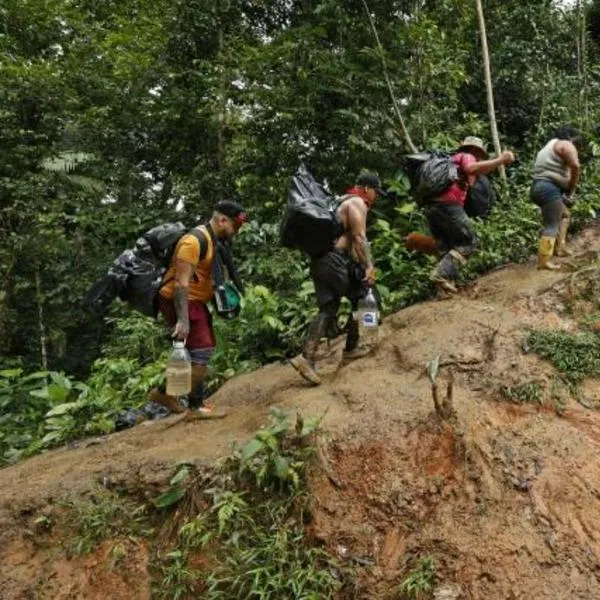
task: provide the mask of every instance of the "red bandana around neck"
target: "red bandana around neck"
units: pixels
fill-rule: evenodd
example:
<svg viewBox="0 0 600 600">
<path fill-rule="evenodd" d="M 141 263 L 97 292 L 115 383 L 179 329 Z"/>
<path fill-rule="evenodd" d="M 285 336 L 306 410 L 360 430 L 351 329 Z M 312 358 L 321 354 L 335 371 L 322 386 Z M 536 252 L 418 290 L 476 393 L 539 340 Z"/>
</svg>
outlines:
<svg viewBox="0 0 600 600">
<path fill-rule="evenodd" d="M 370 208 L 371 203 L 367 196 L 367 192 L 366 192 L 365 188 L 359 187 L 350 187 L 346 192 L 346 194 L 354 196 L 359 196 L 365 203 Z"/>
</svg>

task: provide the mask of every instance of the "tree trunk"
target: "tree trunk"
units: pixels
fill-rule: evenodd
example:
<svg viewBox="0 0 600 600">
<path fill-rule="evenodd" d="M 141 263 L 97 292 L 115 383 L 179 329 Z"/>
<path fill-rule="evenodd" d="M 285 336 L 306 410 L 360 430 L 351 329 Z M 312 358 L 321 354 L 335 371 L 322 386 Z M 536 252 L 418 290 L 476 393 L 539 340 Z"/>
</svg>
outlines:
<svg viewBox="0 0 600 600">
<path fill-rule="evenodd" d="M 219 200 L 224 200 L 225 135 L 226 115 L 226 83 L 227 83 L 223 56 L 224 48 L 223 15 L 219 9 L 219 25 L 218 46 L 220 67 L 219 82 L 218 105 L 217 162 L 219 186 L 218 190 Z"/>
<path fill-rule="evenodd" d="M 487 98 L 488 113 L 490 122 L 491 133 L 495 151 L 498 156 L 501 152 L 501 150 L 496 120 L 493 93 L 489 55 L 485 22 L 482 4 L 482 0 L 476 0 L 476 4 L 479 24 L 479 29 L 482 51 Z M 502 165 L 500 172 L 505 183 L 506 183 L 506 173 Z"/>
<path fill-rule="evenodd" d="M 577 28 L 577 60 L 579 87 L 578 101 L 579 115 L 579 125 L 582 130 L 586 130 L 588 123 L 587 88 L 586 55 L 586 29 L 585 8 L 583 0 L 577 0 L 576 11 L 578 27 Z"/>
<path fill-rule="evenodd" d="M 388 71 L 384 53 L 375 24 L 374 20 L 366 0 L 362 0 L 363 5 L 367 14 L 376 42 L 379 54 L 381 59 L 383 71 L 392 102 L 392 104 L 398 120 L 402 134 L 411 152 L 415 153 L 419 151 L 414 144 L 407 129 L 394 93 Z"/>
<path fill-rule="evenodd" d="M 40 340 L 41 362 L 43 371 L 48 369 L 47 346 L 46 330 L 44 318 L 43 299 L 39 267 L 36 267 L 35 272 L 36 298 L 38 306 L 38 316 Z"/>
<path fill-rule="evenodd" d="M 9 263 L 5 270 L 1 273 L 2 281 L 0 285 L 0 340 L 4 340 L 5 345 L 4 350 L 10 347 L 11 342 L 8 338 L 7 325 L 7 314 L 9 298 L 11 293 L 13 281 L 12 277 L 12 273 L 17 261 L 17 254 L 18 250 L 15 250 L 12 255 Z"/>
</svg>

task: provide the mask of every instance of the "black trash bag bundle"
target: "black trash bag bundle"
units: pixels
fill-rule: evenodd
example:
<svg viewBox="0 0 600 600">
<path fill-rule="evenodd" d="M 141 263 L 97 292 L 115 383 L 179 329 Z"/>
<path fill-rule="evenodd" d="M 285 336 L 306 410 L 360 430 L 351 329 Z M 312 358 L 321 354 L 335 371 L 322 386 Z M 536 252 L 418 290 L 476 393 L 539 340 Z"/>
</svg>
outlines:
<svg viewBox="0 0 600 600">
<path fill-rule="evenodd" d="M 146 420 L 157 420 L 169 416 L 170 412 L 165 406 L 155 402 L 148 402 L 140 408 L 130 408 L 119 413 L 115 421 L 115 429 L 118 431 L 133 427 Z"/>
<path fill-rule="evenodd" d="M 204 258 L 208 250 L 208 242 L 205 235 L 198 229 L 188 229 L 181 222 L 161 224 L 144 233 L 136 242 L 134 248 L 123 251 L 114 261 L 103 278 L 92 286 L 82 301 L 84 308 L 95 315 L 102 315 L 116 297 L 128 303 L 130 307 L 148 316 L 158 317 L 158 294 L 178 241 L 186 233 L 196 236 L 200 244 L 200 261 Z M 213 305 L 218 316 L 229 319 L 238 315 L 241 307 L 242 283 L 234 264 L 228 242 L 217 239 L 211 232 L 215 253 L 212 272 L 215 289 Z"/>
<path fill-rule="evenodd" d="M 410 192 L 418 204 L 426 204 L 436 198 L 455 182 L 461 179 L 458 167 L 452 160 L 452 155 L 441 151 L 431 150 L 404 156 L 404 167 L 410 183 Z"/>
<path fill-rule="evenodd" d="M 114 261 L 103 278 L 91 287 L 83 300 L 83 307 L 90 312 L 100 315 L 104 313 L 112 301 L 117 297 L 126 302 L 134 309 L 148 316 L 156 317 L 158 312 L 157 295 L 162 283 L 162 279 L 168 268 L 171 257 L 177 242 L 188 230 L 181 222 L 161 224 L 144 233 L 136 242 L 134 248 L 123 251 Z"/>
<path fill-rule="evenodd" d="M 292 179 L 287 202 L 280 228 L 281 244 L 286 247 L 300 250 L 312 257 L 317 257 L 332 249 L 335 241 L 344 231 L 343 226 L 337 216 L 337 209 L 339 205 L 339 200 L 325 191 L 322 185 L 317 182 L 304 165 L 301 165 Z"/>
</svg>

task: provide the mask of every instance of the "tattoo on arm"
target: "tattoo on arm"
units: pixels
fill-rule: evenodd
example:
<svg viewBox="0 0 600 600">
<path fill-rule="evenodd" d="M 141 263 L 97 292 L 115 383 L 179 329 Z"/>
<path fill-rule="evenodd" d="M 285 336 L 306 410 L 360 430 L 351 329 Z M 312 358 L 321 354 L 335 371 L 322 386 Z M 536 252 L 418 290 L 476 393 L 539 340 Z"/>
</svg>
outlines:
<svg viewBox="0 0 600 600">
<path fill-rule="evenodd" d="M 188 300 L 188 287 L 175 287 L 174 298 L 174 305 L 178 321 L 180 321 L 183 323 L 189 323 Z"/>
<path fill-rule="evenodd" d="M 373 266 L 372 254 L 371 253 L 370 244 L 368 240 L 365 236 L 358 236 L 355 238 L 356 242 L 356 246 L 357 254 L 359 258 L 361 263 L 365 268 L 369 268 Z"/>
<path fill-rule="evenodd" d="M 366 213 L 362 212 L 355 207 L 351 206 L 348 212 L 348 217 L 350 229 L 352 233 L 352 245 L 359 261 L 365 268 L 369 268 L 373 266 L 370 245 L 366 236 Z"/>
</svg>

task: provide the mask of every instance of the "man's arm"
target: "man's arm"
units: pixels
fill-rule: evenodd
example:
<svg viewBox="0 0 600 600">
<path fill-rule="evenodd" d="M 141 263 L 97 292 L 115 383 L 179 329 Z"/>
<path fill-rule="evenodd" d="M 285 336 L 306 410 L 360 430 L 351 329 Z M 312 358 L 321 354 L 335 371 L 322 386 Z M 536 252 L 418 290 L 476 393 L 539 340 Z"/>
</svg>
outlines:
<svg viewBox="0 0 600 600">
<path fill-rule="evenodd" d="M 369 243 L 366 234 L 366 211 L 361 210 L 352 202 L 347 209 L 348 228 L 352 239 L 352 247 L 359 261 L 365 267 L 365 279 L 369 285 L 375 284 L 375 272 Z"/>
<path fill-rule="evenodd" d="M 183 340 L 187 338 L 190 326 L 189 322 L 188 299 L 189 283 L 195 266 L 179 258 L 176 262 L 174 300 L 174 305 L 177 317 L 177 321 L 174 329 L 173 337 L 179 340 Z"/>
<path fill-rule="evenodd" d="M 581 169 L 577 150 L 573 143 L 567 140 L 561 140 L 555 143 L 554 148 L 555 153 L 559 156 L 570 169 L 570 178 L 568 184 L 568 189 L 569 195 L 573 193 L 579 181 Z"/>
<path fill-rule="evenodd" d="M 488 174 L 503 165 L 506 166 L 510 165 L 515 159 L 514 154 L 510 151 L 503 151 L 497 158 L 476 162 L 475 162 L 463 168 L 467 176 L 476 176 L 480 174 Z"/>
</svg>

